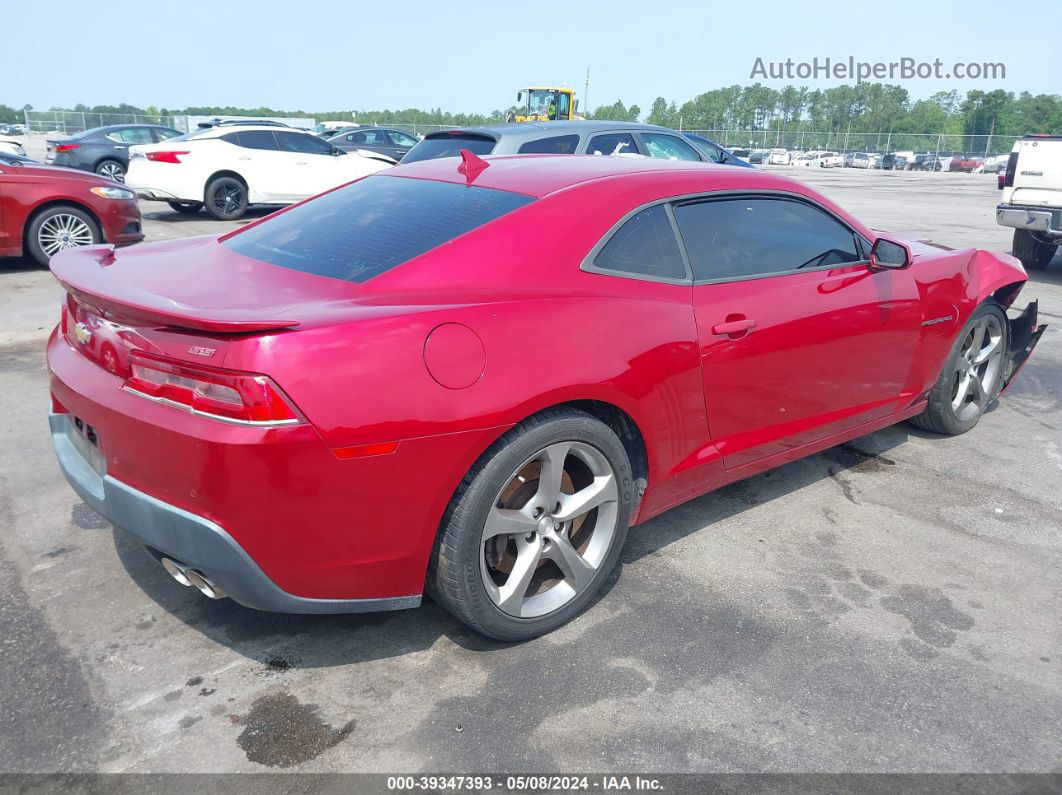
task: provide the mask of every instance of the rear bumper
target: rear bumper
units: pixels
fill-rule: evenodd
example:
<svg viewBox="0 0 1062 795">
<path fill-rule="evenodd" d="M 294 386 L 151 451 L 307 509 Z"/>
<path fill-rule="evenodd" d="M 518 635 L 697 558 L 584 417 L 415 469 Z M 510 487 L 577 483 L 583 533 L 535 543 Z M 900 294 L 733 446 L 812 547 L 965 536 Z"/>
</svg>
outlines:
<svg viewBox="0 0 1062 795">
<path fill-rule="evenodd" d="M 1062 237 L 1062 209 L 1056 208 L 1002 204 L 997 206 L 996 217 L 999 225 L 1043 233 L 1052 237 Z"/>
<path fill-rule="evenodd" d="M 367 599 L 317 599 L 297 596 L 284 591 L 270 579 L 239 544 L 219 524 L 153 497 L 101 472 L 102 464 L 94 462 L 78 448 L 75 437 L 82 432 L 75 428 L 70 415 L 53 413 L 48 416 L 53 444 L 63 475 L 83 501 L 107 519 L 117 528 L 135 537 L 152 550 L 202 573 L 238 603 L 259 610 L 290 613 L 344 613 L 381 611 L 417 607 L 421 600 L 421 595 Z"/>
</svg>

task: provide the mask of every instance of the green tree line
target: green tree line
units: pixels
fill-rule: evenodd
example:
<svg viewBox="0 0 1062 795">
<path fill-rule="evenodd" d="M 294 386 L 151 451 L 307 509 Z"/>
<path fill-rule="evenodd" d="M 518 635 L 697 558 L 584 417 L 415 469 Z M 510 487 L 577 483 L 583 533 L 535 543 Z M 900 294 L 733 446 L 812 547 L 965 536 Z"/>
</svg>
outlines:
<svg viewBox="0 0 1062 795">
<path fill-rule="evenodd" d="M 938 92 L 926 99 L 913 100 L 902 86 L 877 83 L 863 83 L 815 90 L 790 85 L 777 90 L 757 83 L 747 86 L 735 85 L 706 92 L 680 104 L 659 96 L 653 103 L 646 119 L 649 123 L 689 129 L 731 129 L 750 130 L 883 132 L 959 136 L 996 135 L 1014 137 L 1029 133 L 1062 133 L 1062 97 L 1057 95 L 971 90 L 963 96 L 957 91 Z"/>
</svg>

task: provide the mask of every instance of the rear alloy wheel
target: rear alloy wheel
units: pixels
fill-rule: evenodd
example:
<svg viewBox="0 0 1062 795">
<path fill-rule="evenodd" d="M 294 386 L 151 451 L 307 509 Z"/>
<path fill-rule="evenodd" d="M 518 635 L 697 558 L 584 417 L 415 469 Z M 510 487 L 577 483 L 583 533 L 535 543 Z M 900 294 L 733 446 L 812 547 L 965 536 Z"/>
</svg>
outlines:
<svg viewBox="0 0 1062 795">
<path fill-rule="evenodd" d="M 965 433 L 976 425 L 1002 387 L 1005 372 L 1009 328 L 1005 312 L 996 302 L 990 301 L 980 306 L 963 329 L 936 384 L 930 393 L 926 410 L 911 420 L 913 424 L 924 429 L 950 435 Z"/>
<path fill-rule="evenodd" d="M 205 192 L 205 206 L 209 214 L 217 220 L 234 220 L 240 218 L 245 214 L 248 204 L 248 195 L 247 186 L 240 180 L 234 177 L 224 176 L 212 180 L 208 185 Z"/>
<path fill-rule="evenodd" d="M 555 410 L 537 416 L 509 432 L 489 451 L 480 467 L 467 476 L 448 511 L 432 562 L 428 585 L 436 599 L 459 619 L 485 635 L 505 641 L 525 640 L 555 629 L 570 620 L 588 604 L 616 564 L 629 523 L 633 490 L 630 465 L 621 442 L 609 427 L 583 412 Z"/>
<path fill-rule="evenodd" d="M 175 211 L 182 214 L 190 215 L 198 213 L 204 206 L 202 202 L 183 202 L 171 201 L 166 203 Z"/>
<path fill-rule="evenodd" d="M 1057 250 L 1058 243 L 1045 243 L 1032 232 L 1024 229 L 1015 229 L 1012 242 L 1012 254 L 1019 259 L 1027 270 L 1038 270 L 1046 268 L 1053 258 Z"/>
<path fill-rule="evenodd" d="M 47 267 L 52 256 L 67 249 L 96 244 L 102 241 L 95 221 L 85 211 L 69 206 L 57 206 L 45 210 L 34 219 L 27 230 L 27 247 L 32 257 L 41 265 Z"/>
<path fill-rule="evenodd" d="M 114 182 L 124 183 L 126 170 L 120 162 L 113 160 L 105 160 L 97 165 L 95 171 L 99 175 Z"/>
</svg>

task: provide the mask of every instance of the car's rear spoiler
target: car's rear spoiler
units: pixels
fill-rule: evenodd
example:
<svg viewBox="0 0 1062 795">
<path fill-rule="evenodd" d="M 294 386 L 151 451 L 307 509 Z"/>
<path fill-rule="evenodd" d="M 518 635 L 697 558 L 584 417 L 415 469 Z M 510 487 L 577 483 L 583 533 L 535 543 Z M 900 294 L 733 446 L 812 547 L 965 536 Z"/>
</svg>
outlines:
<svg viewBox="0 0 1062 795">
<path fill-rule="evenodd" d="M 1014 380 L 1028 360 L 1034 348 L 1046 329 L 1046 324 L 1037 326 L 1038 314 L 1038 301 L 1031 301 L 1018 317 L 1013 319 L 1008 318 L 1008 323 L 1010 327 L 1007 368 L 1001 393 L 1007 389 Z"/>
<path fill-rule="evenodd" d="M 104 315 L 112 315 L 136 324 L 150 324 L 183 328 L 218 333 L 241 333 L 292 328 L 299 325 L 299 320 L 265 318 L 247 309 L 222 309 L 190 307 L 109 276 L 108 267 L 113 261 L 114 245 L 101 245 L 68 250 L 53 258 L 50 264 L 51 271 L 63 287 L 78 300 L 98 310 Z"/>
</svg>

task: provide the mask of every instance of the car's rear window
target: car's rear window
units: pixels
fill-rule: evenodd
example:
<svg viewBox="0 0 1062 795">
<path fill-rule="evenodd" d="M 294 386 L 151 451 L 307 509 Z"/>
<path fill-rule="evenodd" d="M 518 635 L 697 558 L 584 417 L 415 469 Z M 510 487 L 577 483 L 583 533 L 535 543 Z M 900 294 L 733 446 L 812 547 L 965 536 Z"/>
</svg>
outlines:
<svg viewBox="0 0 1062 795">
<path fill-rule="evenodd" d="M 424 160 L 460 156 L 461 149 L 467 149 L 477 155 L 489 155 L 496 146 L 496 140 L 489 136 L 477 133 L 455 132 L 444 132 L 431 134 L 414 146 L 403 159 L 403 164 Z"/>
<path fill-rule="evenodd" d="M 223 244 L 238 253 L 268 263 L 318 275 L 360 283 L 533 201 L 532 197 L 517 193 L 442 182 L 380 175 L 368 177 L 270 218 L 225 240 Z"/>
</svg>

